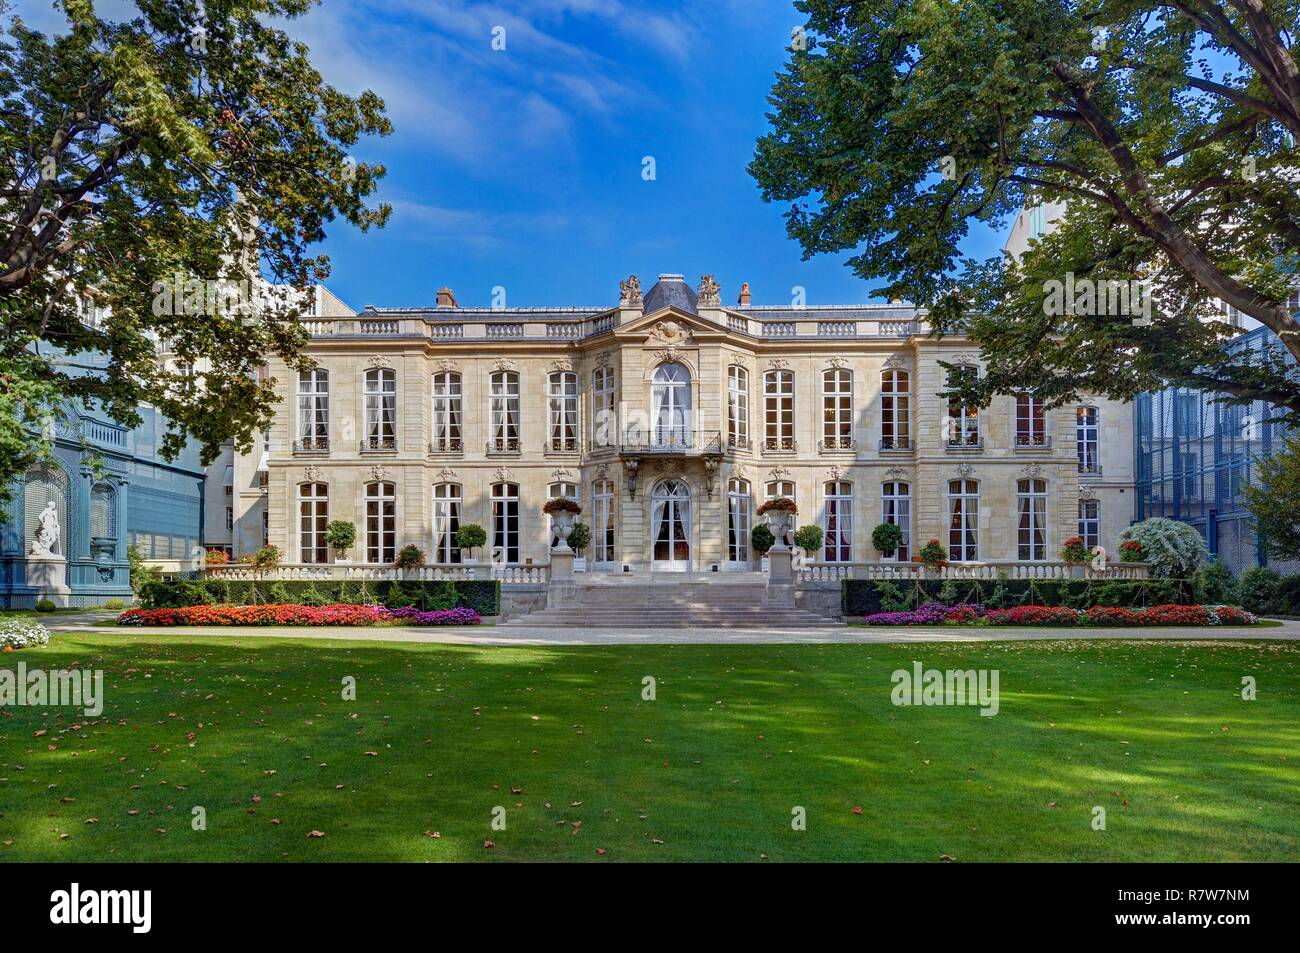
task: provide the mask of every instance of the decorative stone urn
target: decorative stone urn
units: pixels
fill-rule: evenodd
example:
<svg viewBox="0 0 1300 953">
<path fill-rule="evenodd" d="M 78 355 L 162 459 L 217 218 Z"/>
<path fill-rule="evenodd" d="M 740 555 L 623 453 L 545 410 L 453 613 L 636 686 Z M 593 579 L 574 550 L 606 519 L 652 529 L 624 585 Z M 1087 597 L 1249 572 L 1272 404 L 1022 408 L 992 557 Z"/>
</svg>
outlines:
<svg viewBox="0 0 1300 953">
<path fill-rule="evenodd" d="M 553 551 L 566 552 L 571 552 L 567 537 L 572 533 L 578 515 L 570 511 L 559 511 L 552 515 L 555 532 L 558 537 L 558 542 Z"/>
<path fill-rule="evenodd" d="M 772 549 L 773 552 L 784 552 L 790 550 L 785 540 L 792 528 L 794 520 L 794 514 L 787 510 L 773 509 L 766 514 L 769 527 L 775 539 Z"/>
</svg>

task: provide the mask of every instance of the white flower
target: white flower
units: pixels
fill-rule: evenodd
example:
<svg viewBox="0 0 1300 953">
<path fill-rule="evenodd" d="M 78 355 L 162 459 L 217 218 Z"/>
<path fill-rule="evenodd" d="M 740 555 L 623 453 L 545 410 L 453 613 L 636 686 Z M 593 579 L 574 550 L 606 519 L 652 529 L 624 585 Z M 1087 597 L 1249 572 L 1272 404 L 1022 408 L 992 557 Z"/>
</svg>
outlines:
<svg viewBox="0 0 1300 953">
<path fill-rule="evenodd" d="M 15 649 L 47 644 L 50 638 L 49 633 L 40 623 L 30 620 L 18 618 L 0 619 L 0 647 L 9 646 Z"/>
</svg>

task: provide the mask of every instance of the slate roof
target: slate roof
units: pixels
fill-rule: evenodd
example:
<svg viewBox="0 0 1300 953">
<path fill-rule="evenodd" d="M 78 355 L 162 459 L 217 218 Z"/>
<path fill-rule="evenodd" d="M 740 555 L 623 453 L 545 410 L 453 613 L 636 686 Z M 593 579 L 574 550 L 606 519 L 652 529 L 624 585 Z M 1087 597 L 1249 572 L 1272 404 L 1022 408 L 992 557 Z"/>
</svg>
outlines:
<svg viewBox="0 0 1300 953">
<path fill-rule="evenodd" d="M 682 274 L 661 274 L 653 287 L 644 294 L 644 313 L 650 313 L 666 307 L 675 307 L 682 311 L 694 314 L 698 313 L 696 293 L 687 284 Z"/>
</svg>

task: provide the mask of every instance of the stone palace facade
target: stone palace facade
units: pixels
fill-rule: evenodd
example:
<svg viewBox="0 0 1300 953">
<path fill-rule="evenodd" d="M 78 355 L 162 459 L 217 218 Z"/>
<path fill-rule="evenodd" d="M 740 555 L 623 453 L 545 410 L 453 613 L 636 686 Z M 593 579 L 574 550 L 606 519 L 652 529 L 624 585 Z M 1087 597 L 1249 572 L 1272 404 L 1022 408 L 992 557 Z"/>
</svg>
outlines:
<svg viewBox="0 0 1300 953">
<path fill-rule="evenodd" d="M 274 362 L 266 369 L 281 390 L 283 412 L 253 454 L 233 454 L 209 468 L 209 509 L 226 506 L 225 520 L 211 512 L 204 542 L 243 554 L 273 542 L 287 564 L 333 561 L 323 530 L 332 519 L 356 524 L 355 563 L 390 564 L 399 548 L 415 543 L 437 564 L 462 560 L 453 538 L 458 526 L 476 522 L 488 531 L 488 551 L 476 555 L 513 565 L 547 563 L 553 538 L 541 505 L 552 495 L 579 500 L 592 540 L 583 560 L 588 572 L 727 572 L 759 569 L 749 538 L 758 507 L 767 497 L 792 496 L 800 509 L 794 525 L 818 524 L 826 531 L 822 551 L 808 556 L 829 563 L 876 561 L 870 531 L 883 520 L 903 527 L 906 560 L 931 538 L 941 539 L 955 562 L 1056 561 L 1063 539 L 1078 534 L 1112 552 L 1133 514 L 1132 407 L 1104 399 L 1048 410 L 1026 397 L 1003 397 L 979 412 L 943 400 L 951 363 L 959 373 L 980 373 L 980 354 L 962 337 L 929 338 L 923 311 L 900 304 L 853 306 L 752 306 L 747 284 L 734 307 L 722 305 L 719 286 L 706 275 L 694 289 L 679 275 L 662 275 L 644 295 L 635 276 L 621 283 L 618 304 L 603 308 L 462 308 L 445 288 L 433 308 L 333 310 L 307 318 L 315 369 L 298 373 Z"/>
</svg>

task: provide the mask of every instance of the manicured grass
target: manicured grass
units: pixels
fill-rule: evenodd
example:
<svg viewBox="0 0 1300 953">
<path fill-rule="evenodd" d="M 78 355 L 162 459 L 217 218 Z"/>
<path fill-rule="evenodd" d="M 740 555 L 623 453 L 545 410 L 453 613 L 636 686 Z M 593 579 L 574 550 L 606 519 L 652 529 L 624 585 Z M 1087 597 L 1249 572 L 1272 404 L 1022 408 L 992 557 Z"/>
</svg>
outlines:
<svg viewBox="0 0 1300 953">
<path fill-rule="evenodd" d="M 4 654 L 0 667 L 103 667 L 108 702 L 97 720 L 66 709 L 0 708 L 0 861 L 101 860 L 761 860 L 985 860 L 1190 861 L 1295 860 L 1300 844 L 1300 645 L 1251 641 L 1080 641 L 889 645 L 885 644 L 488 647 L 196 637 L 180 631 L 165 637 L 136 633 L 58 635 L 49 647 Z M 915 660 L 935 668 L 992 668 L 1000 672 L 1001 711 L 983 718 L 976 707 L 894 707 L 890 674 Z M 1240 699 L 1242 676 L 1257 679 L 1258 701 Z M 807 809 L 807 831 L 791 830 L 793 807 Z M 206 808 L 207 830 L 191 830 L 191 809 Z M 339 697 L 344 676 L 356 678 L 356 701 Z M 507 830 L 489 829 L 496 806 L 506 808 Z M 642 701 L 644 677 L 656 678 L 657 701 Z M 1092 830 L 1094 805 L 1107 810 L 1107 830 Z"/>
</svg>

